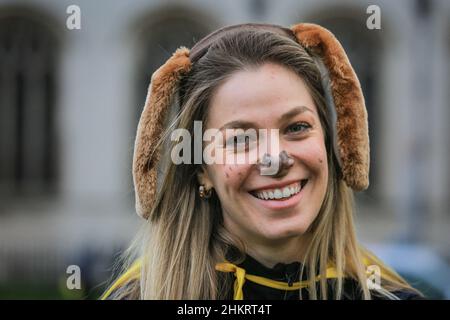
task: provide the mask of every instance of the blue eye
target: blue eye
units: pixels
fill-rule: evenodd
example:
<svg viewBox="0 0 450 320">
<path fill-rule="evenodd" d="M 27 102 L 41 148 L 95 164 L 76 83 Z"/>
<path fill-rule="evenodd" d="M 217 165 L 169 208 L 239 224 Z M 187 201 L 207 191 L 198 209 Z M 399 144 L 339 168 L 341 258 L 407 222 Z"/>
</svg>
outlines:
<svg viewBox="0 0 450 320">
<path fill-rule="evenodd" d="M 303 122 L 299 122 L 289 126 L 287 129 L 287 132 L 290 133 L 296 133 L 300 132 L 305 131 L 311 128 L 311 126 L 307 123 Z"/>
<path fill-rule="evenodd" d="M 226 147 L 234 150 L 236 146 L 244 146 L 245 149 L 248 149 L 250 147 L 251 141 L 255 140 L 251 137 L 247 135 L 243 135 L 241 136 L 234 136 L 229 138 L 226 143 Z"/>
<path fill-rule="evenodd" d="M 249 138 L 248 136 L 242 137 L 244 136 L 234 136 L 227 140 L 227 145 L 233 146 L 238 144 L 247 143 L 249 142 Z"/>
</svg>

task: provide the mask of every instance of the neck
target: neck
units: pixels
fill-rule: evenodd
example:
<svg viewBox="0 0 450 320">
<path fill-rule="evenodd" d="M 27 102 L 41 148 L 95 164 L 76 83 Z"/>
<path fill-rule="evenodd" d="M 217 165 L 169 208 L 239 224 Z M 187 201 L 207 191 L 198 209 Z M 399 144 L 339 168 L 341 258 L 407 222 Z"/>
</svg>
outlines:
<svg viewBox="0 0 450 320">
<path fill-rule="evenodd" d="M 286 264 L 294 262 L 304 262 L 304 255 L 306 247 L 309 242 L 309 235 L 300 235 L 302 236 L 297 236 L 286 239 L 261 243 L 255 242 L 247 242 L 247 253 L 268 268 L 273 268 L 278 263 L 284 263 Z"/>
<path fill-rule="evenodd" d="M 303 263 L 305 258 L 305 253 L 311 241 L 312 235 L 308 230 L 305 234 L 296 235 L 279 239 L 268 239 L 255 234 L 249 230 L 243 230 L 239 226 L 235 225 L 231 219 L 224 219 L 224 225 L 226 230 L 232 235 L 236 237 L 244 243 L 246 252 L 260 263 L 269 268 L 273 268 L 278 263 L 282 263 L 286 264 L 294 262 L 298 262 Z"/>
</svg>

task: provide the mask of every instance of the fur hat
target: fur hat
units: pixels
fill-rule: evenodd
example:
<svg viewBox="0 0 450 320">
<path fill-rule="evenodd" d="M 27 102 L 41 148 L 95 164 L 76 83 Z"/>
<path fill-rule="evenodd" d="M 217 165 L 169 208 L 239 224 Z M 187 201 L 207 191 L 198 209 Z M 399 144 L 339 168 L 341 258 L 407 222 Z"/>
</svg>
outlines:
<svg viewBox="0 0 450 320">
<path fill-rule="evenodd" d="M 160 158 L 160 150 L 155 147 L 162 134 L 166 117 L 170 112 L 170 107 L 181 78 L 189 72 L 192 64 L 206 53 L 211 43 L 231 31 L 256 29 L 275 32 L 291 38 L 308 50 L 317 53 L 321 61 L 316 61 L 323 76 L 324 88 L 328 93 L 327 103 L 333 115 L 333 135 L 335 151 L 342 174 L 342 178 L 348 186 L 357 191 L 365 190 L 369 184 L 369 142 L 367 113 L 360 83 L 341 44 L 330 31 L 316 24 L 300 23 L 287 28 L 275 25 L 265 24 L 247 24 L 235 25 L 222 28 L 210 34 L 195 44 L 191 50 L 182 46 L 152 75 L 147 97 L 138 125 L 133 160 L 133 178 L 135 189 L 137 213 L 144 218 L 148 218 L 155 201 L 157 189 L 157 165 Z"/>
</svg>

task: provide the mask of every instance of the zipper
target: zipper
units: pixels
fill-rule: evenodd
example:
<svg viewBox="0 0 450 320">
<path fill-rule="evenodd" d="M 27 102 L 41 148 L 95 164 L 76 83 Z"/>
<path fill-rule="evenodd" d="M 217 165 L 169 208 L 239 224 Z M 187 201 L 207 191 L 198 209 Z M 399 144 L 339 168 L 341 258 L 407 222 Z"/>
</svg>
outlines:
<svg viewBox="0 0 450 320">
<path fill-rule="evenodd" d="M 288 273 L 284 274 L 286 275 L 286 277 L 288 284 L 289 287 L 292 287 L 293 285 L 294 280 L 292 274 Z"/>
</svg>

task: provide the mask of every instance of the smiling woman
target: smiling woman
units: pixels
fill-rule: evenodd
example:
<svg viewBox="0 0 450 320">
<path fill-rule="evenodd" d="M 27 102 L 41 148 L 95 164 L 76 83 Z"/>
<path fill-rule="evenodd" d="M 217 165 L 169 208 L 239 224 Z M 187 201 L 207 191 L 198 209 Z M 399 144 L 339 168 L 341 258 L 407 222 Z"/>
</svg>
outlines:
<svg viewBox="0 0 450 320">
<path fill-rule="evenodd" d="M 219 128 L 225 123 L 239 119 L 252 122 L 260 128 L 279 129 L 278 143 L 281 149 L 285 150 L 295 162 L 291 167 L 275 177 L 270 175 L 262 175 L 251 163 L 238 165 L 216 164 L 202 167 L 200 175 L 200 184 L 212 186 L 221 203 L 224 227 L 242 240 L 247 246 L 247 252 L 259 261 L 271 266 L 279 262 L 290 262 L 302 259 L 303 244 L 306 232 L 318 214 L 326 193 L 328 174 L 327 155 L 323 128 L 314 100 L 305 83 L 295 72 L 279 64 L 271 62 L 263 62 L 259 66 L 236 72 L 224 83 L 218 87 L 211 101 L 206 122 L 209 128 Z M 282 197 L 284 187 L 298 187 L 298 192 L 287 197 Z M 305 106 L 300 113 L 292 112 L 297 105 Z M 269 143 L 267 149 L 272 151 L 271 139 L 259 143 Z M 258 192 L 263 197 L 265 192 L 269 199 L 257 196 Z M 315 100 L 321 101 L 318 95 Z M 246 152 L 252 152 L 257 149 L 253 149 Z M 269 246 L 267 241 L 273 241 Z"/>
<path fill-rule="evenodd" d="M 125 273 L 108 289 L 103 298 L 118 299 L 366 299 L 380 298 L 397 299 L 419 298 L 420 294 L 357 242 L 353 222 L 353 190 L 362 190 L 368 187 L 368 147 L 366 111 L 359 83 L 341 46 L 328 31 L 316 25 L 300 24 L 288 29 L 276 26 L 247 24 L 224 28 L 200 40 L 192 50 L 181 48 L 153 76 L 147 101 L 138 127 L 133 168 L 137 212 L 147 220 L 127 254 L 123 266 Z M 212 144 L 212 150 L 227 155 L 259 158 L 257 162 L 229 163 L 174 164 L 170 158 L 172 144 L 167 138 L 175 128 L 187 130 L 193 137 L 195 121 L 201 121 L 205 130 L 243 125 L 242 129 L 277 129 L 278 135 L 264 137 L 256 136 L 256 141 L 227 136 L 233 143 L 232 148 L 211 142 L 199 146 L 203 150 Z M 179 107 L 179 112 L 164 130 L 163 123 L 170 107 Z M 264 166 L 273 162 L 280 164 L 274 174 L 263 174 Z M 263 145 L 268 152 L 261 156 L 254 147 Z M 234 142 L 244 143 L 243 148 L 235 148 Z"/>
</svg>

